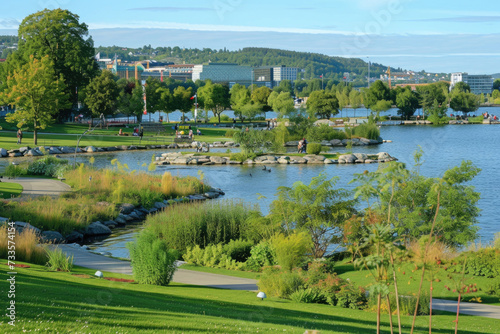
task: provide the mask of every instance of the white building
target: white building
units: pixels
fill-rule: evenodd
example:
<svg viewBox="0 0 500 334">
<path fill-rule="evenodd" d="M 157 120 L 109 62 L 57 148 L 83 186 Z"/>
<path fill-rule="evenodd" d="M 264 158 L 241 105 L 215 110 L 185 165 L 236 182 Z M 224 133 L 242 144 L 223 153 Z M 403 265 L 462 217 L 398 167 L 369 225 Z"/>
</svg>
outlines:
<svg viewBox="0 0 500 334">
<path fill-rule="evenodd" d="M 492 92 L 493 86 L 493 79 L 491 75 L 470 75 L 467 73 L 458 72 L 451 74 L 451 81 L 450 90 L 459 82 L 463 82 L 469 85 L 472 93 L 477 94 L 482 94 L 480 93 L 489 94 Z"/>
<path fill-rule="evenodd" d="M 295 67 L 287 67 L 283 65 L 284 66 L 278 67 L 273 67 L 273 81 L 277 83 L 278 85 L 281 81 L 285 80 L 289 80 L 293 82 L 297 80 L 297 76 L 299 69 Z"/>
</svg>

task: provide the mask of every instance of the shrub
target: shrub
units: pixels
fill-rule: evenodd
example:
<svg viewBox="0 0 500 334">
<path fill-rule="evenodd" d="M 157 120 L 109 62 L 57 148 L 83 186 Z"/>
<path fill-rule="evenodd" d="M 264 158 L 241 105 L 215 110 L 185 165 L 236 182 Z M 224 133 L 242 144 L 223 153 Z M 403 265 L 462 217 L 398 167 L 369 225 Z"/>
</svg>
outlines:
<svg viewBox="0 0 500 334">
<path fill-rule="evenodd" d="M 484 249 L 481 249 L 477 251 L 465 252 L 455 259 L 456 264 L 449 269 L 455 272 L 462 272 L 464 260 L 466 261 L 465 272 L 466 274 L 470 274 L 476 276 L 484 276 L 490 278 L 500 276 L 500 250 L 492 248 L 488 248 Z"/>
<path fill-rule="evenodd" d="M 311 238 L 306 232 L 299 232 L 287 236 L 280 234 L 275 235 L 271 240 L 271 244 L 275 252 L 277 263 L 284 269 L 289 271 L 296 266 L 300 265 L 307 251 L 311 250 Z"/>
<path fill-rule="evenodd" d="M 216 245 L 210 245 L 203 249 L 202 249 L 197 245 L 193 247 L 188 248 L 184 256 L 185 261 L 192 264 L 216 268 L 216 267 L 228 269 L 233 270 L 241 270 L 244 268 L 245 264 L 236 260 L 232 258 L 224 252 L 222 244 Z"/>
<path fill-rule="evenodd" d="M 320 153 L 322 148 L 321 144 L 317 143 L 311 143 L 307 145 L 307 154 L 311 154 L 316 155 Z"/>
<path fill-rule="evenodd" d="M 129 249 L 134 278 L 138 282 L 142 284 L 161 285 L 168 285 L 172 278 L 176 269 L 175 261 L 177 256 L 168 248 L 166 241 L 160 239 L 154 234 L 144 229 L 138 236 L 135 242 L 126 244 Z"/>
<path fill-rule="evenodd" d="M 16 231 L 14 236 L 14 240 L 16 245 L 16 260 L 42 265 L 46 264 L 48 259 L 46 251 L 43 247 L 38 245 L 38 238 L 33 229 L 25 229 L 20 234 Z M 0 258 L 7 259 L 8 253 L 8 227 L 5 225 L 0 227 Z"/>
<path fill-rule="evenodd" d="M 417 299 L 415 295 L 405 296 L 399 296 L 400 314 L 403 315 L 409 316 L 414 314 Z M 419 303 L 419 307 L 417 311 L 417 315 L 429 315 L 430 309 L 430 296 L 426 293 L 422 293 L 420 297 Z M 377 308 L 377 294 L 371 294 L 368 299 L 368 306 L 370 311 L 376 312 Z M 381 301 L 381 313 L 388 314 L 389 308 L 387 302 L 387 300 L 384 296 Z M 394 294 L 390 294 L 389 297 L 391 309 L 394 315 L 396 308 L 396 299 Z"/>
<path fill-rule="evenodd" d="M 251 256 L 248 259 L 246 263 L 247 269 L 255 271 L 259 271 L 265 266 L 272 266 L 276 264 L 275 257 L 275 253 L 273 249 L 269 243 L 264 240 L 257 245 L 253 246 L 250 252 Z"/>
<path fill-rule="evenodd" d="M 258 155 L 254 154 L 250 154 L 241 152 L 237 153 L 232 153 L 230 154 L 230 158 L 231 160 L 243 162 L 247 160 L 248 159 L 253 159 Z"/>
<path fill-rule="evenodd" d="M 346 139 L 346 132 L 338 130 L 331 127 L 326 124 L 322 124 L 318 126 L 310 126 L 307 131 L 307 137 L 310 141 L 319 142 L 323 140 L 332 141 L 330 140 L 337 139 L 341 140 Z"/>
<path fill-rule="evenodd" d="M 233 138 L 233 135 L 238 131 L 240 130 L 230 129 L 226 131 L 225 136 L 227 138 Z"/>
<path fill-rule="evenodd" d="M 380 132 L 378 127 L 376 124 L 372 123 L 364 123 L 357 126 L 353 128 L 353 133 L 355 136 L 364 138 L 377 140 L 380 136 Z"/>
<path fill-rule="evenodd" d="M 161 238 L 167 241 L 170 247 L 177 250 L 183 255 L 189 247 L 193 247 L 197 245 L 203 248 L 211 244 L 227 243 L 231 240 L 246 239 L 248 234 L 246 222 L 251 212 L 251 207 L 240 202 L 234 201 L 218 201 L 216 202 L 206 202 L 199 204 L 179 205 L 169 206 L 163 211 L 153 216 L 148 216 L 146 223 L 146 229 L 152 231 Z"/>
<path fill-rule="evenodd" d="M 493 280 L 487 288 L 486 291 L 487 294 L 491 295 L 495 295 L 500 296 L 500 277 L 498 277 L 494 280 Z"/>
<path fill-rule="evenodd" d="M 336 297 L 336 293 L 340 290 L 343 285 L 347 284 L 347 282 L 335 274 L 327 274 L 325 278 L 321 279 L 317 283 L 313 284 L 313 280 L 307 282 L 309 287 L 313 287 L 321 291 L 322 295 L 324 296 L 325 302 L 331 305 L 336 305 L 337 301 Z"/>
<path fill-rule="evenodd" d="M 223 252 L 232 259 L 238 262 L 245 262 L 250 257 L 251 253 L 252 246 L 254 245 L 252 241 L 244 240 L 238 239 L 240 240 L 232 240 L 227 244 L 223 246 Z"/>
<path fill-rule="evenodd" d="M 25 176 L 27 173 L 27 169 L 19 165 L 15 165 L 9 164 L 6 168 L 4 174 L 6 176 L 10 177 L 14 177 Z"/>
<path fill-rule="evenodd" d="M 356 287 L 351 284 L 347 284 L 342 286 L 335 296 L 336 302 L 335 300 L 335 305 L 343 308 L 356 309 L 360 310 L 366 308 L 367 303 L 366 292 L 362 287 Z"/>
<path fill-rule="evenodd" d="M 28 175 L 42 175 L 50 177 L 55 177 L 60 176 L 65 170 L 69 168 L 67 160 L 62 160 L 54 157 L 48 156 L 44 157 L 32 162 L 28 165 L 27 172 Z"/>
<path fill-rule="evenodd" d="M 57 247 L 53 250 L 47 249 L 48 260 L 47 265 L 51 270 L 58 271 L 64 271 L 68 272 L 72 270 L 73 264 L 73 256 L 66 256 L 66 254 L 62 252 L 62 250 Z"/>
<path fill-rule="evenodd" d="M 265 292 L 267 295 L 271 296 L 283 298 L 287 298 L 293 293 L 303 286 L 304 281 L 300 274 L 296 272 L 284 272 L 280 269 L 276 267 L 267 267 L 264 271 L 258 283 L 259 290 Z"/>
<path fill-rule="evenodd" d="M 323 299 L 321 292 L 316 289 L 310 288 L 306 288 L 308 289 L 299 289 L 294 292 L 290 295 L 290 299 L 295 302 L 300 303 L 320 303 Z"/>
</svg>

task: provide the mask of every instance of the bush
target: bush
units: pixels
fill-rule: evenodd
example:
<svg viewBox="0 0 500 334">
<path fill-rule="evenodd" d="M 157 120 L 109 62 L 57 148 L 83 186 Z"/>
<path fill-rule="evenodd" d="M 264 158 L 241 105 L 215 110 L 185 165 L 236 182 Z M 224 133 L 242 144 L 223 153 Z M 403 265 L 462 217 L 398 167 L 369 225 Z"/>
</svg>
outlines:
<svg viewBox="0 0 500 334">
<path fill-rule="evenodd" d="M 326 124 L 322 124 L 318 126 L 310 126 L 307 131 L 307 137 L 310 141 L 317 142 L 324 140 L 330 141 L 334 139 L 338 139 L 341 140 L 346 139 L 346 133 L 343 131 L 335 129 Z"/>
<path fill-rule="evenodd" d="M 295 267 L 300 265 L 305 255 L 311 248 L 311 237 L 306 233 L 300 232 L 286 236 L 279 234 L 275 235 L 271 240 L 271 244 L 275 252 L 277 263 L 285 270 L 291 271 Z"/>
<path fill-rule="evenodd" d="M 500 277 L 497 277 L 496 279 L 491 282 L 491 284 L 487 287 L 486 292 L 487 294 L 491 295 L 495 295 L 500 296 Z"/>
<path fill-rule="evenodd" d="M 240 240 L 232 240 L 227 244 L 223 246 L 223 252 L 232 259 L 238 262 L 245 262 L 250 257 L 251 253 L 250 254 L 253 244 L 254 246 L 253 242 L 247 240 L 243 240 L 239 239 Z"/>
<path fill-rule="evenodd" d="M 465 272 L 466 274 L 470 274 L 476 276 L 484 276 L 490 278 L 500 276 L 500 249 L 487 248 L 474 251 L 463 253 L 455 259 L 456 264 L 450 268 L 451 271 L 458 272 L 462 272 L 464 260 L 466 261 Z"/>
<path fill-rule="evenodd" d="M 252 160 L 258 155 L 254 154 L 246 153 L 241 152 L 239 153 L 231 153 L 230 155 L 230 159 L 236 161 L 244 162 L 249 159 L 253 159 Z"/>
<path fill-rule="evenodd" d="M 38 238 L 33 229 L 24 229 L 22 233 L 15 232 L 14 239 L 16 246 L 16 260 L 42 265 L 46 264 L 48 259 L 46 251 L 44 247 L 38 245 Z M 8 227 L 5 225 L 0 227 L 0 258 L 4 259 L 8 259 Z"/>
<path fill-rule="evenodd" d="M 272 266 L 277 264 L 275 260 L 275 253 L 273 249 L 269 243 L 264 240 L 257 245 L 253 246 L 250 252 L 251 256 L 248 259 L 246 263 L 247 269 L 255 271 L 259 271 L 265 266 Z"/>
<path fill-rule="evenodd" d="M 5 176 L 12 177 L 16 177 L 23 176 L 27 175 L 27 171 L 26 168 L 21 167 L 23 166 L 9 164 L 6 168 L 4 174 Z"/>
<path fill-rule="evenodd" d="M 399 296 L 400 314 L 403 315 L 410 316 L 414 314 L 417 299 L 415 295 L 405 296 Z M 429 315 L 430 309 L 430 296 L 426 293 L 422 293 L 420 297 L 419 303 L 419 307 L 417 311 L 417 315 Z M 369 296 L 368 303 L 370 311 L 376 312 L 377 308 L 377 297 L 376 293 Z M 397 306 L 396 299 L 394 294 L 390 294 L 389 297 L 391 309 L 394 314 Z M 389 310 L 386 299 L 384 296 L 381 301 L 381 313 L 388 314 Z"/>
<path fill-rule="evenodd" d="M 300 274 L 296 272 L 282 272 L 279 268 L 275 267 L 267 267 L 264 271 L 258 283 L 259 290 L 265 292 L 269 296 L 271 296 L 283 298 L 287 298 L 296 291 L 304 285 L 304 281 Z"/>
<path fill-rule="evenodd" d="M 228 138 L 232 138 L 234 134 L 238 131 L 240 130 L 231 129 L 229 130 L 227 130 L 225 134 L 225 137 Z"/>
<path fill-rule="evenodd" d="M 311 143 L 307 145 L 307 154 L 311 154 L 316 155 L 320 153 L 322 148 L 321 144 L 317 143 Z"/>
<path fill-rule="evenodd" d="M 321 292 L 316 289 L 310 288 L 306 288 L 308 289 L 299 289 L 294 292 L 290 295 L 290 299 L 295 302 L 300 303 L 320 303 L 323 299 Z"/>
<path fill-rule="evenodd" d="M 380 137 L 380 133 L 379 129 L 377 125 L 373 123 L 364 123 L 357 126 L 353 128 L 353 133 L 355 136 L 370 139 L 376 140 Z"/>
<path fill-rule="evenodd" d="M 68 161 L 66 160 L 61 160 L 57 158 L 49 156 L 46 156 L 42 158 L 32 162 L 28 165 L 27 172 L 28 175 L 42 175 L 50 177 L 56 177 L 61 176 L 64 171 L 69 168 Z"/>
<path fill-rule="evenodd" d="M 217 245 L 210 245 L 203 249 L 202 249 L 197 245 L 191 248 L 188 248 L 184 257 L 185 261 L 191 264 L 199 265 L 209 267 L 230 269 L 231 270 L 241 270 L 244 268 L 245 264 L 242 262 L 237 261 L 224 252 L 222 243 Z"/>
<path fill-rule="evenodd" d="M 363 288 L 359 287 L 354 287 L 351 283 L 346 285 L 342 286 L 335 296 L 335 305 L 343 308 L 356 309 L 360 310 L 366 308 L 367 303 L 366 292 Z"/>
<path fill-rule="evenodd" d="M 176 262 L 176 254 L 169 249 L 166 242 L 160 239 L 154 234 L 144 229 L 138 236 L 135 242 L 126 244 L 130 254 L 132 268 L 135 280 L 141 284 L 162 285 L 168 285 L 172 278 L 176 269 L 175 260 Z"/>
<path fill-rule="evenodd" d="M 69 257 L 70 256 L 66 257 L 66 254 L 62 252 L 62 250 L 56 247 L 54 250 L 47 249 L 48 260 L 47 265 L 51 270 L 58 271 L 64 271 L 68 272 L 72 270 L 73 264 L 73 256 Z"/>
</svg>

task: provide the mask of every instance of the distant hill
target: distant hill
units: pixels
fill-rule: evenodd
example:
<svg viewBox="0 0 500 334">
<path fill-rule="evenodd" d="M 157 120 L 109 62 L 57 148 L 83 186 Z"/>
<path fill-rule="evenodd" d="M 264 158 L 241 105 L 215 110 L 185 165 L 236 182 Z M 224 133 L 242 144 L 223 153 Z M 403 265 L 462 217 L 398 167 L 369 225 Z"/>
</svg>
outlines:
<svg viewBox="0 0 500 334">
<path fill-rule="evenodd" d="M 202 49 L 191 49 L 175 47 L 165 47 L 151 48 L 151 46 L 145 46 L 141 49 L 133 49 L 115 46 L 96 48 L 96 52 L 101 52 L 102 56 L 112 58 L 116 54 L 120 59 L 129 60 L 149 59 L 150 56 L 159 61 L 172 61 L 179 63 L 199 64 L 211 62 L 232 63 L 256 67 L 261 66 L 274 66 L 285 65 L 289 67 L 298 67 L 304 71 L 299 74 L 304 79 L 318 78 L 323 74 L 326 79 L 342 80 L 344 72 L 349 72 L 352 80 L 364 80 L 368 73 L 368 63 L 358 58 L 352 58 L 332 57 L 316 53 L 311 53 L 265 48 L 250 47 L 235 51 L 231 51 L 224 49 L 219 50 L 206 48 Z M 373 62 L 370 69 L 372 78 L 379 77 L 380 74 L 384 73 L 387 67 Z M 390 68 L 394 71 L 401 71 L 401 69 Z"/>
</svg>

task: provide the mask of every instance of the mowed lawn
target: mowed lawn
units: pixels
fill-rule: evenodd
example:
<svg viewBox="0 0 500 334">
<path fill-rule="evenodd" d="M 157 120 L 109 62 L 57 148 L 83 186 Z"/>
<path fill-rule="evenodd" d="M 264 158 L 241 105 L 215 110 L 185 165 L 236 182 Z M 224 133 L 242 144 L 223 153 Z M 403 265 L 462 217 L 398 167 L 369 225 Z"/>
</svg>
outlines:
<svg viewBox="0 0 500 334">
<path fill-rule="evenodd" d="M 23 190 L 23 188 L 20 184 L 14 183 L 0 182 L 0 198 L 5 199 L 9 199 L 13 197 L 19 197 Z"/>
<path fill-rule="evenodd" d="M 115 282 L 89 277 L 95 270 L 76 268 L 72 273 L 50 272 L 43 266 L 32 265 L 31 269 L 18 268 L 16 280 L 16 306 L 17 322 L 14 328 L 8 325 L 6 316 L 0 323 L 0 332 L 23 332 L 38 331 L 42 332 L 115 333 L 278 333 L 304 333 L 305 329 L 315 329 L 325 333 L 375 333 L 376 314 L 368 312 L 338 308 L 326 305 L 300 304 L 286 300 L 271 298 L 260 301 L 253 292 L 224 290 L 179 284 L 164 287 Z M 459 333 L 498 333 L 498 320 L 460 315 Z M 454 328 L 454 314 L 440 314 L 433 317 L 433 333 L 452 333 Z M 428 333 L 428 317 L 418 317 L 416 333 Z M 2 310 L 6 308 L 8 284 L 3 283 L 0 287 Z M 0 280 L 6 283 L 8 266 L 0 265 Z M 389 333 L 388 319 L 385 314 L 382 318 L 382 333 Z M 404 333 L 409 333 L 411 318 L 404 316 Z M 132 278 L 129 276 L 104 273 L 107 276 Z M 78 277 L 71 274 L 90 275 L 86 277 Z"/>
</svg>

